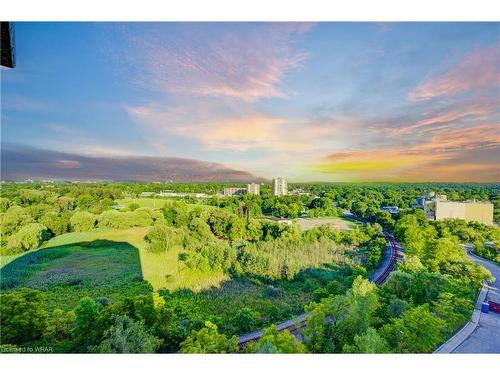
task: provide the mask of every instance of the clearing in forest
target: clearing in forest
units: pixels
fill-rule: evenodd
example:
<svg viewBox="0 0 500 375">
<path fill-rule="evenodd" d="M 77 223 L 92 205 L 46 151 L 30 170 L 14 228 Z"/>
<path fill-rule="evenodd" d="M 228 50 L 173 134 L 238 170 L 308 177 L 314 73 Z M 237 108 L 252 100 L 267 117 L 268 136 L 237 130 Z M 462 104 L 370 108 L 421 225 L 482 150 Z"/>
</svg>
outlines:
<svg viewBox="0 0 500 375">
<path fill-rule="evenodd" d="M 357 225 L 355 222 L 339 217 L 321 217 L 319 218 L 302 218 L 296 219 L 296 223 L 303 229 L 301 230 L 307 230 L 324 225 L 328 225 L 340 230 L 351 230 L 355 229 Z"/>
</svg>

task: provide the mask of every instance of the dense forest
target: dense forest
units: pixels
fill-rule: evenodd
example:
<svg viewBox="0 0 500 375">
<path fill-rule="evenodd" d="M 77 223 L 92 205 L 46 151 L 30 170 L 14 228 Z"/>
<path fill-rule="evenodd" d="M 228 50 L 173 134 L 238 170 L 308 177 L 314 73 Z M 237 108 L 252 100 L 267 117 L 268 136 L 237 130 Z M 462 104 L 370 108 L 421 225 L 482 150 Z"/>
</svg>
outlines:
<svg viewBox="0 0 500 375">
<path fill-rule="evenodd" d="M 5 353 L 32 345 L 49 345 L 57 352 L 138 353 L 142 352 L 223 353 L 239 351 L 236 335 L 262 328 L 266 329 L 260 340 L 247 346 L 243 351 L 261 353 L 401 353 L 430 352 L 460 328 L 470 317 L 474 299 L 483 280 L 491 278 L 489 272 L 469 260 L 461 243 L 472 243 L 476 254 L 499 262 L 499 227 L 460 220 L 428 221 L 421 210 L 414 208 L 416 198 L 431 190 L 455 200 L 475 199 L 492 201 L 495 205 L 495 222 L 499 221 L 499 186 L 492 184 L 289 184 L 307 194 L 272 197 L 269 184 L 262 185 L 261 195 L 217 196 L 227 184 L 149 183 L 106 183 L 86 184 L 64 183 L 3 183 L 0 200 L 1 224 L 1 348 Z M 382 288 L 370 283 L 367 278 L 380 262 L 386 243 L 382 232 L 383 228 L 393 232 L 405 248 L 405 259 Z M 271 220 L 277 217 L 296 218 L 340 217 L 348 210 L 363 221 L 347 231 L 324 224 L 304 230 L 295 221 L 288 225 Z M 305 311 L 311 312 L 299 343 L 288 331 L 278 332 L 274 324 Z M 141 193 L 165 191 L 207 193 L 205 198 L 141 198 Z M 162 261 L 174 266 L 156 285 L 148 276 L 146 267 L 154 271 Z M 387 205 L 401 208 L 396 216 L 379 208 Z"/>
</svg>

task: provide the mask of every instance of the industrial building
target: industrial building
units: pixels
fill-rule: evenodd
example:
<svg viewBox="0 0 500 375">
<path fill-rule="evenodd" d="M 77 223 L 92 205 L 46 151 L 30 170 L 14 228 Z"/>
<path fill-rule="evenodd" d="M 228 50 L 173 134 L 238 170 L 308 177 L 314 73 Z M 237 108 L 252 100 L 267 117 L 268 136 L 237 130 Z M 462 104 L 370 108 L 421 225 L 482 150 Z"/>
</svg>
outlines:
<svg viewBox="0 0 500 375">
<path fill-rule="evenodd" d="M 260 184 L 254 183 L 250 183 L 248 184 L 247 185 L 247 193 L 249 194 L 260 195 Z"/>
<path fill-rule="evenodd" d="M 278 196 L 287 195 L 288 193 L 287 182 L 285 179 L 281 177 L 276 177 L 278 178 L 273 179 L 272 184 L 273 192 L 273 196 Z"/>
<path fill-rule="evenodd" d="M 424 210 L 428 219 L 434 220 L 455 219 L 461 219 L 467 221 L 476 221 L 488 225 L 493 225 L 493 211 L 494 207 L 492 203 L 486 202 L 478 202 L 474 200 L 462 202 L 448 201 L 445 196 L 434 196 L 426 196 L 419 202 Z"/>
</svg>

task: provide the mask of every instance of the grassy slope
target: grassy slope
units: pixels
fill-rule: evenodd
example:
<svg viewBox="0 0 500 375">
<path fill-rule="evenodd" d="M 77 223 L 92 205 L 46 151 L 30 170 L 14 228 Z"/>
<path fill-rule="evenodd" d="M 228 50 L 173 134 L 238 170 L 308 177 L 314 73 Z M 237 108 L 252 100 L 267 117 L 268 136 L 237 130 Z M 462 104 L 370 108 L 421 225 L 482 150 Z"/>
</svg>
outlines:
<svg viewBox="0 0 500 375">
<path fill-rule="evenodd" d="M 167 255 L 148 252 L 146 248 L 147 244 L 144 240 L 144 236 L 148 232 L 149 228 L 131 228 L 129 229 L 97 229 L 87 232 L 77 232 L 67 233 L 53 238 L 46 243 L 43 248 L 67 245 L 81 242 L 99 240 L 106 240 L 122 242 L 126 242 L 138 249 L 140 258 L 140 265 L 144 279 L 148 281 L 155 290 L 162 288 L 166 288 L 170 290 L 185 288 L 191 289 L 196 291 L 219 285 L 223 281 L 228 277 L 220 273 L 214 273 L 208 274 L 203 272 L 182 267 L 182 263 L 178 260 L 179 248 L 173 248 Z M 0 257 L 2 266 L 14 260 L 20 256 L 14 256 L 12 257 Z M 40 250 L 35 250 L 25 254 L 29 254 Z"/>
</svg>

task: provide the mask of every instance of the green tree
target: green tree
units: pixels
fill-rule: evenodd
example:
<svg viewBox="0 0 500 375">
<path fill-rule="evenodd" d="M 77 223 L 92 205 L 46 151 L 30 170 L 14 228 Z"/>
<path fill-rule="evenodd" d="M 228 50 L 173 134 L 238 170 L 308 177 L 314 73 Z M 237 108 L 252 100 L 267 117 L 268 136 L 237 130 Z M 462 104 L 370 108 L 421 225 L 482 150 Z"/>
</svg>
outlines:
<svg viewBox="0 0 500 375">
<path fill-rule="evenodd" d="M 39 221 L 42 225 L 46 226 L 55 236 L 60 235 L 69 231 L 70 227 L 69 216 L 64 214 L 60 215 L 56 212 L 50 211 L 43 215 Z"/>
<path fill-rule="evenodd" d="M 44 300 L 43 295 L 40 291 L 24 288 L 16 292 L 4 294 L 1 297 L 0 312 L 1 344 L 20 344 L 42 338 L 47 325 L 48 315 L 44 307 Z"/>
<path fill-rule="evenodd" d="M 251 353 L 273 353 L 292 354 L 305 353 L 307 348 L 302 343 L 298 342 L 292 334 L 287 329 L 279 332 L 276 326 L 272 325 L 264 330 L 263 334 L 256 343 L 250 343 L 244 352 Z"/>
<path fill-rule="evenodd" d="M 183 233 L 181 229 L 177 229 L 163 224 L 159 224 L 153 226 L 145 236 L 145 240 L 148 244 L 148 251 L 162 253 L 167 254 L 170 249 L 174 246 L 181 244 L 184 238 Z"/>
<path fill-rule="evenodd" d="M 259 314 L 248 307 L 243 307 L 245 308 L 240 309 L 233 319 L 233 324 L 237 327 L 239 332 L 246 332 L 250 331 L 255 328 L 257 320 Z"/>
<path fill-rule="evenodd" d="M 65 340 L 70 338 L 71 330 L 73 326 L 75 319 L 75 312 L 71 310 L 72 311 L 65 312 L 61 309 L 55 309 L 52 313 L 49 322 L 47 330 L 47 336 L 51 337 L 57 340 Z"/>
<path fill-rule="evenodd" d="M 89 297 L 85 297 L 80 300 L 78 305 L 75 309 L 75 324 L 71 333 L 77 343 L 81 345 L 85 348 L 96 340 L 96 329 L 99 312 L 99 306 L 96 301 Z"/>
<path fill-rule="evenodd" d="M 363 334 L 355 336 L 353 345 L 345 345 L 343 349 L 343 353 L 363 353 L 370 354 L 389 353 L 389 347 L 387 342 L 373 327 L 369 327 Z"/>
<path fill-rule="evenodd" d="M 237 337 L 233 336 L 228 339 L 225 335 L 218 332 L 217 326 L 209 321 L 205 321 L 205 327 L 197 331 L 193 331 L 181 345 L 180 352 L 183 353 L 233 353 L 238 351 Z"/>
<path fill-rule="evenodd" d="M 114 324 L 104 332 L 103 339 L 99 345 L 91 348 L 91 351 L 102 353 L 153 353 L 158 349 L 162 342 L 162 341 L 147 331 L 142 321 L 134 322 L 129 316 L 116 316 L 114 320 Z"/>
<path fill-rule="evenodd" d="M 8 236 L 16 232 L 21 227 L 28 224 L 33 222 L 33 219 L 28 213 L 25 209 L 19 206 L 10 206 L 7 210 L 1 217 L 1 232 L 2 236 Z"/>
<path fill-rule="evenodd" d="M 382 332 L 384 336 L 391 345 L 397 352 L 406 353 L 427 353 L 432 352 L 443 339 L 443 329 L 445 326 L 445 322 L 430 311 L 428 303 L 407 310 L 400 318 L 394 319 L 392 323 L 383 327 Z"/>
<path fill-rule="evenodd" d="M 11 250 L 11 252 L 22 251 L 34 249 L 39 247 L 43 242 L 48 240 L 51 236 L 48 230 L 44 225 L 37 223 L 32 223 L 24 226 L 14 235 L 10 237 L 8 243 L 7 248 Z"/>
<path fill-rule="evenodd" d="M 94 228 L 96 223 L 96 219 L 94 215 L 88 212 L 84 211 L 78 211 L 73 214 L 70 220 L 70 224 L 74 231 L 81 232 L 88 231 Z"/>
</svg>

